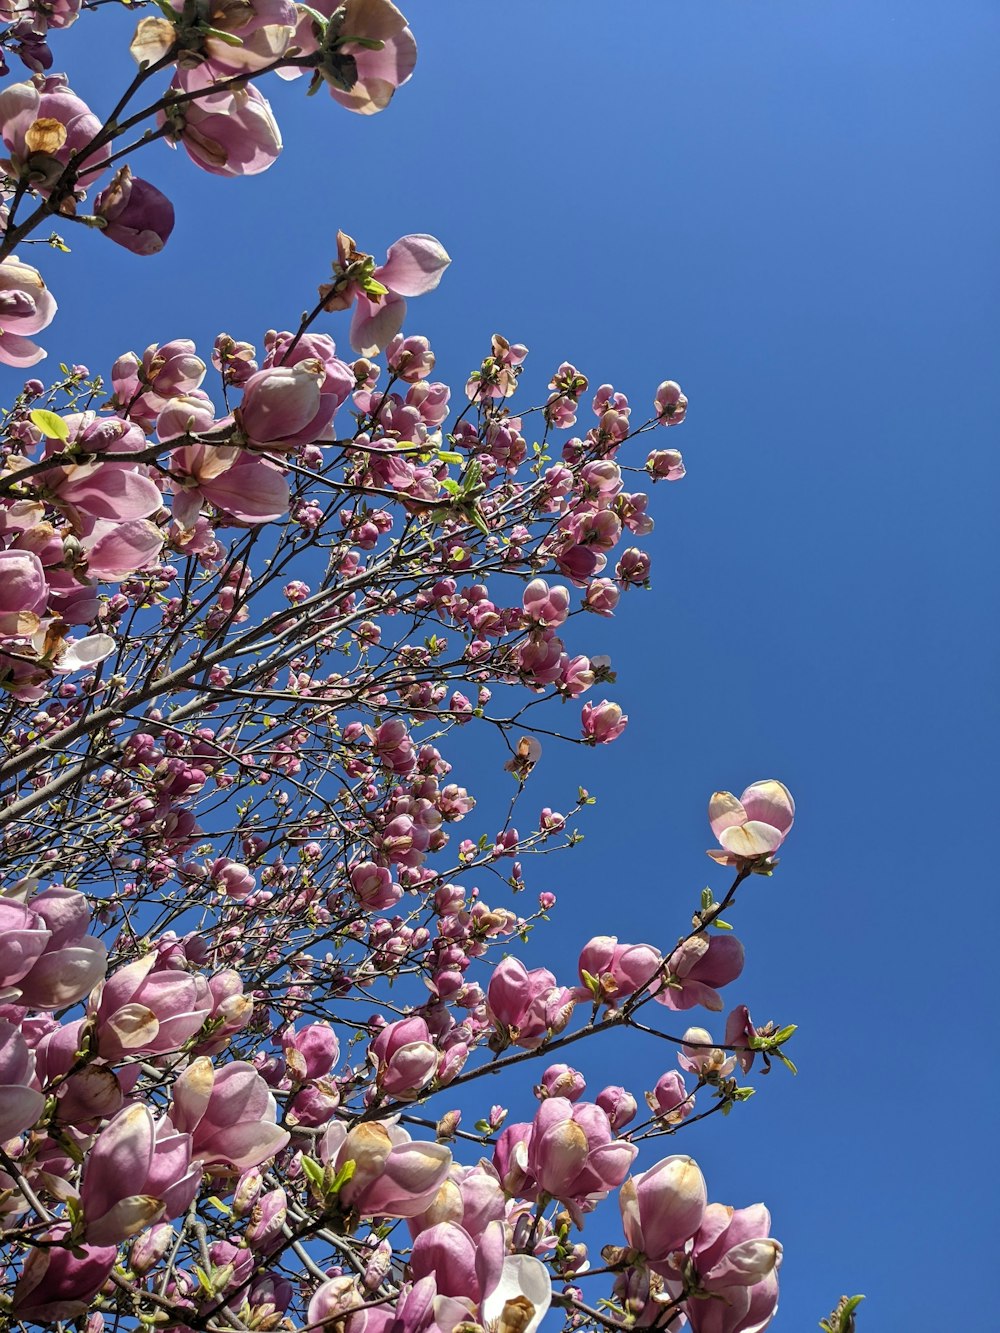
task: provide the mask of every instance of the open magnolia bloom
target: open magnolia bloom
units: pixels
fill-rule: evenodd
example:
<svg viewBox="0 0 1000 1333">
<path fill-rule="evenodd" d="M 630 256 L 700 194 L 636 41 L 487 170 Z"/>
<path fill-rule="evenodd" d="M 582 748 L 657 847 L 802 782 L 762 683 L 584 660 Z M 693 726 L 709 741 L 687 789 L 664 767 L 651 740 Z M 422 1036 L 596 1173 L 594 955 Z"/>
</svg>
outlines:
<svg viewBox="0 0 1000 1333">
<path fill-rule="evenodd" d="M 744 861 L 773 855 L 781 845 L 793 825 L 795 809 L 792 796 L 782 783 L 775 780 L 763 780 L 750 785 L 738 800 L 731 792 L 714 792 L 709 803 L 709 818 L 711 827 L 722 846 L 723 851 L 709 850 L 707 854 L 721 865 L 738 865 Z"/>
<path fill-rule="evenodd" d="M 543 1263 L 531 1255 L 517 1254 L 505 1258 L 496 1285 L 485 1293 L 481 1302 L 480 1317 L 487 1327 L 495 1327 L 499 1333 L 536 1333 L 551 1304 L 551 1279 Z"/>
</svg>

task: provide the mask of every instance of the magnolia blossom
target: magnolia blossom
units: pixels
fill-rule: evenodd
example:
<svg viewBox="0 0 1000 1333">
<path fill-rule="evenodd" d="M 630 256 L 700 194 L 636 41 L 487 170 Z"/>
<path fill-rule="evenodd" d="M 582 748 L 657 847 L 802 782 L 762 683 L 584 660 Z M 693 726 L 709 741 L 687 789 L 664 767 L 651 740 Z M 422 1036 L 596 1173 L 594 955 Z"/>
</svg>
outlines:
<svg viewBox="0 0 1000 1333">
<path fill-rule="evenodd" d="M 46 287 L 37 269 L 20 261 L 15 255 L 0 263 L 0 362 L 19 367 L 27 367 L 35 364 L 46 356 L 46 352 L 25 335 L 39 332 L 51 323 L 57 309 L 56 301 Z"/>
<path fill-rule="evenodd" d="M 587 744 L 608 744 L 622 735 L 629 721 L 618 704 L 603 699 L 599 704 L 587 703 L 583 705 L 581 718 L 583 735 Z"/>
<path fill-rule="evenodd" d="M 86 1314 L 92 1299 L 104 1284 L 118 1256 L 118 1245 L 61 1244 L 69 1231 L 68 1224 L 58 1223 L 39 1238 L 52 1243 L 43 1247 L 30 1247 L 13 1293 L 11 1312 L 17 1318 L 40 1324 L 70 1319 Z"/>
<path fill-rule="evenodd" d="M 340 1191 L 341 1202 L 362 1216 L 407 1218 L 422 1213 L 435 1197 L 448 1175 L 452 1160 L 450 1151 L 444 1144 L 411 1140 L 410 1135 L 392 1120 L 364 1122 L 349 1130 L 337 1120 L 331 1122 L 319 1145 L 321 1159 L 338 1171 L 348 1162 L 355 1162 L 354 1173 Z"/>
<path fill-rule="evenodd" d="M 168 111 L 160 114 L 161 124 L 170 124 L 168 141 L 174 145 L 180 142 L 196 165 L 213 174 L 231 176 L 259 174 L 274 164 L 282 148 L 281 135 L 268 103 L 252 82 L 219 90 L 173 106 L 168 102 Z M 201 92 L 217 82 L 208 66 L 177 69 L 170 86 L 180 94 Z"/>
<path fill-rule="evenodd" d="M 700 932 L 686 940 L 667 959 L 664 968 L 664 981 L 654 994 L 658 1002 L 672 1010 L 685 1010 L 699 1004 L 715 1012 L 722 1011 L 723 1003 L 719 990 L 742 974 L 744 962 L 743 944 L 731 934 L 708 936 L 706 932 Z"/>
<path fill-rule="evenodd" d="M 178 1049 L 201 1028 L 211 1009 L 210 992 L 203 978 L 180 970 L 165 968 L 154 970 L 157 960 L 156 954 L 149 954 L 113 973 L 91 1000 L 99 1050 L 104 1059 L 114 1060 L 129 1055 L 157 1055 Z"/>
<path fill-rule="evenodd" d="M 782 1245 L 769 1236 L 770 1216 L 762 1203 L 740 1210 L 713 1203 L 707 1207 L 690 1251 L 696 1291 L 703 1297 L 685 1303 L 693 1333 L 760 1333 L 770 1322 L 777 1310 L 778 1292 L 777 1273 L 782 1257 Z"/>
<path fill-rule="evenodd" d="M 372 257 L 357 250 L 351 236 L 338 232 L 338 259 L 334 266 L 334 281 L 320 289 L 329 310 L 345 309 L 356 302 L 349 334 L 351 346 L 363 356 L 373 356 L 400 332 L 406 313 L 406 298 L 419 296 L 436 288 L 451 260 L 441 243 L 429 234 L 413 234 L 402 237 L 389 247 L 385 263 L 375 267 Z"/>
<path fill-rule="evenodd" d="M 337 15 L 335 31 L 325 33 L 327 52 L 319 66 L 332 97 L 344 107 L 359 114 L 369 115 L 385 109 L 397 88 L 409 80 L 415 66 L 417 51 L 416 42 L 404 16 L 390 0 L 318 0 L 312 8 L 325 18 Z M 319 29 L 309 14 L 303 14 L 295 35 L 295 44 L 305 55 L 319 50 Z M 299 70 L 278 71 L 285 77 L 298 77 Z"/>
<path fill-rule="evenodd" d="M 44 1108 L 45 1098 L 35 1085 L 35 1059 L 17 1028 L 0 1018 L 0 1146 L 37 1122 Z"/>
<path fill-rule="evenodd" d="M 668 426 L 681 424 L 686 415 L 688 400 L 675 381 L 665 381 L 659 385 L 654 397 L 654 406 L 657 419 L 661 425 Z"/>
<path fill-rule="evenodd" d="M 572 1103 L 563 1097 L 550 1097 L 543 1101 L 533 1120 L 527 1147 L 527 1167 L 541 1191 L 563 1202 L 578 1218 L 624 1179 L 638 1151 L 633 1144 L 615 1138 L 605 1112 L 594 1104 L 582 1102 Z"/>
<path fill-rule="evenodd" d="M 237 1061 L 216 1070 L 206 1056 L 194 1060 L 175 1082 L 169 1112 L 169 1122 L 177 1131 L 191 1136 L 194 1159 L 208 1166 L 223 1164 L 244 1171 L 271 1158 L 287 1144 L 290 1134 L 276 1124 L 277 1109 L 275 1100 L 260 1074 L 247 1062 Z"/>
<path fill-rule="evenodd" d="M 495 968 L 487 990 L 487 1005 L 490 1016 L 497 1028 L 502 1044 L 510 1043 L 529 1050 L 538 1047 L 549 1034 L 562 1031 L 572 1015 L 573 995 L 567 988 L 558 986 L 552 973 L 543 968 L 527 970 L 518 958 L 508 957 Z"/>
<path fill-rule="evenodd" d="M 169 199 L 153 185 L 141 178 L 133 177 L 128 166 L 119 169 L 111 183 L 95 198 L 94 213 L 105 222 L 102 234 L 135 254 L 144 256 L 158 253 L 166 243 L 174 227 L 174 208 Z"/>
<path fill-rule="evenodd" d="M 80 1197 L 86 1223 L 86 1241 L 100 1245 L 126 1239 L 161 1217 L 175 1218 L 185 1211 L 196 1196 L 201 1180 L 201 1164 L 192 1165 L 192 1143 L 190 1135 L 173 1131 L 168 1121 L 157 1125 L 148 1107 L 138 1104 L 125 1107 L 98 1136 L 87 1155 Z"/>
<path fill-rule="evenodd" d="M 659 1264 L 685 1245 L 700 1227 L 708 1201 L 705 1180 L 693 1158 L 683 1156 L 666 1157 L 649 1170 L 630 1177 L 621 1188 L 619 1199 L 626 1239 L 633 1249 L 641 1251 L 652 1264 Z"/>
<path fill-rule="evenodd" d="M 239 3 L 215 4 L 211 10 L 211 28 L 204 38 L 203 50 L 208 68 L 218 76 L 258 71 L 271 64 L 285 53 L 294 34 L 297 17 L 296 7 L 291 0 L 253 0 L 253 4 Z M 170 0 L 171 6 L 180 15 L 185 11 L 185 0 Z"/>
<path fill-rule="evenodd" d="M 0 134 L 11 153 L 16 174 L 24 174 L 38 193 L 46 194 L 59 178 L 67 164 L 91 143 L 101 129 L 101 121 L 68 86 L 65 75 L 36 74 L 30 81 L 7 86 L 0 93 Z M 106 144 L 93 152 L 75 172 L 76 183 L 84 187 L 104 170 L 111 149 Z"/>
<path fill-rule="evenodd" d="M 739 800 L 729 792 L 713 792 L 709 805 L 709 819 L 712 830 L 722 845 L 723 851 L 709 850 L 708 855 L 720 864 L 739 866 L 747 862 L 771 857 L 781 846 L 794 822 L 795 806 L 789 791 L 777 780 L 763 780 L 748 786 Z"/>
<path fill-rule="evenodd" d="M 407 1099 L 415 1097 L 436 1075 L 440 1058 L 439 1052 L 430 1040 L 430 1034 L 426 1023 L 421 1017 L 412 1017 L 383 1027 L 371 1045 L 371 1053 L 377 1067 L 377 1080 L 380 1090 L 388 1097 Z"/>
<path fill-rule="evenodd" d="M 0 554 L 0 637 L 16 637 L 34 633 L 38 629 L 48 598 L 49 590 L 43 565 L 34 551 L 2 550 Z"/>
<path fill-rule="evenodd" d="M 92 920 L 86 898 L 81 893 L 58 886 L 37 894 L 26 903 L 14 897 L 0 897 L 0 1000 L 12 1000 L 37 1009 L 57 1009 L 78 1002 L 104 977 L 108 950 L 103 942 L 86 934 Z M 35 882 L 24 881 L 9 892 L 26 895 Z"/>
</svg>

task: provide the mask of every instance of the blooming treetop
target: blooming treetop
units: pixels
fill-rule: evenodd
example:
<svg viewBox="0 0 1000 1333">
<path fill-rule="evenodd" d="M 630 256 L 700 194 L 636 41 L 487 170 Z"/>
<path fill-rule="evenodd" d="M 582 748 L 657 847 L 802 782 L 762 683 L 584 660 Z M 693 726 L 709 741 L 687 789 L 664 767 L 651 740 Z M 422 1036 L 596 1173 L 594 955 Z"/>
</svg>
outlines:
<svg viewBox="0 0 1000 1333">
<path fill-rule="evenodd" d="M 722 920 L 748 879 L 770 875 L 795 813 L 788 791 L 774 781 L 711 797 L 710 819 L 734 878 L 719 900 L 705 889 L 688 930 L 654 942 L 583 939 L 576 977 L 521 963 L 517 944 L 557 908 L 551 892 L 522 907 L 531 859 L 579 840 L 573 822 L 593 800 L 582 788 L 568 812 L 524 809 L 548 726 L 546 700 L 573 701 L 580 726 L 565 742 L 603 747 L 627 729 L 609 660 L 578 650 L 591 616 L 611 619 L 622 596 L 649 586 L 650 558 L 636 543 L 653 528 L 644 483 L 683 478 L 682 455 L 639 439 L 683 422 L 688 402 L 673 380 L 650 388 L 650 412 L 563 362 L 539 403 L 517 406 L 528 349 L 497 334 L 462 388 L 436 381 L 430 341 L 407 330 L 408 302 L 435 289 L 451 261 L 435 236 L 403 235 L 380 263 L 341 231 L 314 306 L 296 328 L 246 338 L 221 332 L 206 354 L 183 336 L 120 354 L 106 380 L 78 364 L 51 382 L 12 379 L 0 453 L 0 1088 L 0 1204 L 5 1230 L 0 1304 L 11 1327 L 230 1329 L 342 1329 L 347 1333 L 444 1333 L 482 1328 L 530 1333 L 560 1312 L 570 1326 L 755 1333 L 773 1318 L 781 1253 L 764 1206 L 715 1204 L 694 1160 L 673 1151 L 656 1162 L 648 1144 L 748 1098 L 741 1076 L 784 1055 L 793 1026 L 756 1025 L 737 1003 L 722 1029 L 668 1029 L 676 1010 L 722 1011 L 745 954 Z M 0 361 L 17 370 L 38 364 L 57 303 L 23 251 L 41 226 L 86 226 L 142 258 L 169 243 L 175 207 L 132 163 L 159 139 L 219 178 L 263 173 L 282 151 L 265 79 L 302 76 L 356 114 L 381 112 L 415 69 L 416 40 L 390 0 L 303 5 L 273 0 L 214 6 L 177 0 L 139 18 L 131 49 L 138 73 L 117 104 L 93 112 L 52 67 L 49 40 L 80 17 L 80 4 L 9 0 L 0 42 L 28 71 L 0 91 L 0 131 L 6 150 L 0 267 Z M 461 829 L 477 805 L 448 760 L 451 731 L 469 724 L 492 736 L 514 793 L 502 826 Z M 654 1038 L 635 1086 L 587 1091 L 584 1073 L 561 1058 L 590 1034 L 625 1028 Z M 613 1198 L 621 1241 L 594 1263 L 585 1240 L 592 1213 Z M 510 1069 L 506 1092 L 523 1118 L 479 1099 L 483 1076 Z M 854 1306 L 829 1326 L 846 1333 Z"/>
</svg>

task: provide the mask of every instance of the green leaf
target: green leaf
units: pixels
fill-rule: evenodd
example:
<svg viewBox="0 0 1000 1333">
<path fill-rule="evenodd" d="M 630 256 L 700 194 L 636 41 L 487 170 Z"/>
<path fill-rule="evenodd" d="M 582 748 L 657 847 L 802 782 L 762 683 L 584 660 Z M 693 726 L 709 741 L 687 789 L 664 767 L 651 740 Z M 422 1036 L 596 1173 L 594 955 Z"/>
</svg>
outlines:
<svg viewBox="0 0 1000 1333">
<path fill-rule="evenodd" d="M 439 450 L 437 453 L 437 458 L 447 463 L 460 465 L 463 461 L 463 456 L 458 453 L 450 451 Z"/>
<path fill-rule="evenodd" d="M 69 429 L 65 421 L 56 414 L 45 409 L 34 409 L 29 414 L 29 419 L 47 438 L 59 440 L 64 442 L 69 440 Z"/>
<path fill-rule="evenodd" d="M 194 1265 L 194 1270 L 196 1274 L 199 1284 L 209 1296 L 215 1295 L 215 1290 L 213 1284 L 208 1274 L 199 1265 Z"/>
<path fill-rule="evenodd" d="M 243 47 L 243 40 L 234 34 L 213 27 L 207 26 L 200 29 L 204 36 L 212 38 L 226 45 L 234 47 Z"/>
<path fill-rule="evenodd" d="M 823 1333 L 854 1333 L 856 1326 L 854 1313 L 860 1303 L 866 1298 L 862 1295 L 857 1295 L 851 1298 L 843 1297 L 831 1315 L 819 1321 L 819 1326 Z"/>
<path fill-rule="evenodd" d="M 308 1180 L 317 1187 L 321 1187 L 324 1177 L 324 1169 L 322 1165 L 304 1153 L 300 1159 L 302 1169 Z"/>
<path fill-rule="evenodd" d="M 483 515 L 478 507 L 473 507 L 470 512 L 469 517 L 474 524 L 484 535 L 489 536 L 489 528 Z"/>
<path fill-rule="evenodd" d="M 728 931 L 734 929 L 731 924 L 724 921 L 719 918 L 716 918 L 710 923 L 715 927 L 719 929 Z"/>
<path fill-rule="evenodd" d="M 330 1187 L 331 1193 L 337 1194 L 353 1177 L 356 1171 L 357 1163 L 353 1159 L 347 1161 L 335 1176 Z"/>
</svg>

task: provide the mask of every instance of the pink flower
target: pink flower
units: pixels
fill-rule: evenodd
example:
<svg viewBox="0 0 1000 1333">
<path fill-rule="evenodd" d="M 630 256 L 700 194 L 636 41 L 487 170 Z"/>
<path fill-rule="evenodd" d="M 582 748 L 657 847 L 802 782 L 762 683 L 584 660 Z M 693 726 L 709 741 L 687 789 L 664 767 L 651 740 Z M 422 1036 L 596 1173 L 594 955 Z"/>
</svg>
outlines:
<svg viewBox="0 0 1000 1333">
<path fill-rule="evenodd" d="M 442 1182 L 434 1198 L 426 1210 L 408 1219 L 412 1235 L 441 1222 L 458 1222 L 474 1239 L 478 1239 L 490 1222 L 505 1216 L 506 1199 L 496 1172 L 485 1161 L 474 1167 L 466 1167 L 453 1164 L 448 1178 Z"/>
<path fill-rule="evenodd" d="M 12 1298 L 11 1313 L 17 1318 L 41 1324 L 70 1319 L 86 1314 L 92 1300 L 109 1276 L 118 1254 L 118 1245 L 102 1246 L 64 1244 L 69 1228 L 67 1224 L 58 1224 L 39 1238 L 53 1243 L 45 1248 L 28 1249 Z"/>
<path fill-rule="evenodd" d="M 694 1097 L 688 1095 L 685 1082 L 682 1075 L 674 1069 L 663 1074 L 651 1092 L 646 1094 L 646 1101 L 654 1115 L 663 1119 L 669 1124 L 677 1124 L 691 1114 L 694 1108 Z"/>
<path fill-rule="evenodd" d="M 744 950 L 740 941 L 731 934 L 709 936 L 703 931 L 684 941 L 670 956 L 665 965 L 663 985 L 655 993 L 656 1000 L 671 1010 L 685 1010 L 699 1004 L 715 1012 L 721 1011 L 724 1005 L 718 990 L 741 975 L 744 964 Z"/>
<path fill-rule="evenodd" d="M 658 950 L 647 944 L 619 944 L 617 937 L 599 936 L 591 939 L 582 949 L 578 961 L 578 971 L 583 987 L 576 993 L 578 998 L 609 1002 L 628 997 L 655 979 L 662 962 L 662 956 Z"/>
<path fill-rule="evenodd" d="M 608 617 L 612 615 L 620 597 L 620 591 L 612 579 L 605 578 L 596 578 L 588 586 L 584 601 L 585 609 L 600 615 Z"/>
<path fill-rule="evenodd" d="M 321 290 L 328 295 L 327 310 L 344 309 L 356 302 L 349 335 L 351 346 L 363 356 L 375 355 L 400 332 L 406 313 L 406 298 L 419 296 L 436 288 L 451 259 L 436 237 L 425 234 L 413 234 L 402 237 L 389 247 L 385 264 L 375 267 L 372 257 L 357 250 L 352 238 L 341 231 L 338 235 L 338 261 L 334 266 L 333 283 Z"/>
<path fill-rule="evenodd" d="M 145 430 L 151 429 L 159 414 L 171 400 L 195 392 L 203 381 L 206 371 L 206 363 L 196 354 L 194 342 L 188 339 L 175 339 L 163 345 L 149 345 L 141 358 L 130 352 L 118 358 L 112 368 L 111 376 L 115 393 L 113 402 L 117 410 Z M 201 405 L 209 402 L 203 394 L 195 400 Z M 160 431 L 160 439 L 167 439 L 171 436 Z M 214 416 L 210 411 L 207 420 L 210 425 Z"/>
<path fill-rule="evenodd" d="M 480 1296 L 480 1289 L 476 1269 L 477 1247 L 471 1235 L 461 1226 L 452 1222 L 442 1222 L 421 1231 L 414 1241 L 410 1259 L 410 1271 L 414 1281 L 433 1274 L 439 1294 L 456 1297 L 464 1296 L 476 1302 Z"/>
<path fill-rule="evenodd" d="M 36 74 L 30 81 L 11 85 L 0 91 L 0 134 L 11 153 L 16 176 L 24 175 L 38 193 L 47 194 L 71 159 L 88 146 L 101 129 L 101 122 L 68 86 L 65 76 Z M 76 174 L 76 184 L 86 187 L 104 169 L 111 149 L 106 145 L 87 158 Z"/>
<path fill-rule="evenodd" d="M 612 1085 L 604 1089 L 597 1095 L 596 1103 L 605 1113 L 613 1130 L 618 1131 L 634 1119 L 638 1109 L 635 1097 L 625 1088 L 619 1085 Z"/>
<path fill-rule="evenodd" d="M 780 1243 L 769 1236 L 770 1215 L 762 1203 L 741 1210 L 714 1204 L 708 1206 L 692 1246 L 690 1256 L 698 1289 L 711 1298 L 689 1300 L 685 1305 L 693 1333 L 758 1333 L 769 1323 L 777 1308 L 777 1272 L 783 1255 Z"/>
<path fill-rule="evenodd" d="M 282 1041 L 288 1071 L 299 1083 L 325 1077 L 331 1071 L 339 1056 L 339 1042 L 331 1027 L 324 1023 L 313 1023 L 297 1032 L 286 1033 Z"/>
<path fill-rule="evenodd" d="M 252 0 L 252 3 L 219 4 L 212 8 L 210 19 L 211 29 L 205 34 L 203 48 L 208 68 L 215 74 L 223 76 L 261 70 L 285 54 L 294 34 L 297 17 L 296 6 L 289 0 Z M 180 14 L 184 9 L 184 0 L 170 0 L 171 6 Z"/>
<path fill-rule="evenodd" d="M 745 790 L 739 800 L 729 792 L 714 792 L 709 803 L 709 819 L 712 830 L 722 845 L 723 851 L 709 850 L 708 855 L 719 864 L 741 866 L 746 862 L 770 858 L 781 846 L 793 824 L 795 811 L 794 802 L 788 790 L 777 780 L 763 780 L 753 784 Z"/>
<path fill-rule="evenodd" d="M 115 523 L 111 521 L 99 519 L 92 522 L 88 535 L 82 539 L 81 545 L 86 561 L 87 572 L 96 580 L 113 580 L 122 579 L 139 570 L 147 568 L 159 559 L 165 536 L 155 524 L 144 519 L 132 519 Z M 113 652 L 113 642 L 108 650 Z"/>
<path fill-rule="evenodd" d="M 361 1123 L 349 1131 L 339 1121 L 333 1121 L 320 1143 L 320 1157 L 337 1171 L 348 1161 L 355 1162 L 354 1174 L 340 1191 L 341 1203 L 365 1218 L 376 1216 L 407 1218 L 424 1212 L 446 1179 L 452 1162 L 451 1151 L 442 1144 L 412 1140 L 407 1132 L 391 1121 Z"/>
<path fill-rule="evenodd" d="M 727 1046 L 745 1048 L 735 1053 L 742 1072 L 747 1073 L 753 1065 L 756 1052 L 750 1045 L 757 1034 L 757 1030 L 751 1019 L 747 1005 L 738 1005 L 730 1013 L 727 1018 L 724 1040 Z"/>
<path fill-rule="evenodd" d="M 425 380 L 434 368 L 435 356 L 426 337 L 414 335 L 405 337 L 398 335 L 390 341 L 385 350 L 387 367 L 397 376 L 405 382 L 412 384 Z"/>
<path fill-rule="evenodd" d="M 352 867 L 350 874 L 351 887 L 359 902 L 368 909 L 374 911 L 384 911 L 394 906 L 402 896 L 402 887 L 393 882 L 390 871 L 371 862 L 364 862 Z"/>
<path fill-rule="evenodd" d="M 86 933 L 91 923 L 90 909 L 84 894 L 59 886 L 35 895 L 29 903 L 30 912 L 49 932 L 44 950 L 18 985 L 21 1003 L 36 1009 L 59 1009 L 78 1002 L 103 980 L 107 965 L 107 949 L 102 941 Z"/>
<path fill-rule="evenodd" d="M 377 1066 L 377 1085 L 385 1096 L 401 1099 L 409 1099 L 416 1096 L 436 1076 L 440 1055 L 432 1040 L 426 1023 L 421 1017 L 414 1017 L 384 1026 L 370 1046 L 371 1054 Z"/>
<path fill-rule="evenodd" d="M 172 470 L 185 480 L 175 478 L 172 517 L 180 529 L 187 532 L 194 530 L 206 502 L 240 522 L 254 524 L 275 520 L 287 512 L 290 492 L 286 478 L 267 460 L 256 458 L 236 446 L 219 446 L 195 444 L 176 449 L 171 455 Z"/>
<path fill-rule="evenodd" d="M 190 1135 L 173 1132 L 167 1122 L 157 1126 L 147 1106 L 129 1105 L 114 1117 L 96 1139 L 86 1156 L 80 1199 L 86 1221 L 85 1240 L 98 1245 L 114 1243 L 135 1234 L 162 1217 L 175 1218 L 186 1210 L 196 1195 L 203 1175 L 200 1164 L 192 1165 Z"/>
<path fill-rule="evenodd" d="M 648 581 L 651 567 L 651 559 L 649 555 L 637 548 L 633 547 L 624 551 L 616 566 L 616 575 L 624 587 L 645 585 Z"/>
<path fill-rule="evenodd" d="M 709 1081 L 728 1076 L 736 1068 L 736 1055 L 729 1055 L 720 1048 L 714 1046 L 711 1034 L 704 1028 L 693 1026 L 685 1031 L 682 1039 L 683 1043 L 681 1051 L 678 1055 L 678 1062 L 683 1070 L 695 1074 L 701 1079 Z"/>
<path fill-rule="evenodd" d="M 24 335 L 38 332 L 51 324 L 57 309 L 56 301 L 46 287 L 37 269 L 20 261 L 15 255 L 0 263 L 0 362 L 17 367 L 27 367 L 35 364 L 46 356 L 46 352 Z"/>
<path fill-rule="evenodd" d="M 319 0 L 314 9 L 328 18 L 337 11 L 337 29 L 326 33 L 324 58 L 319 67 L 332 97 L 344 107 L 359 114 L 371 115 L 385 108 L 398 88 L 410 78 L 416 62 L 416 43 L 404 16 L 395 5 L 386 0 Z M 307 14 L 300 22 L 294 43 L 307 55 L 319 49 L 318 27 Z"/>
<path fill-rule="evenodd" d="M 290 1135 L 277 1125 L 275 1100 L 260 1074 L 246 1062 L 234 1062 L 217 1071 L 206 1056 L 195 1059 L 175 1082 L 168 1120 L 179 1133 L 191 1134 L 194 1159 L 206 1165 L 227 1164 L 242 1172 L 272 1158 L 286 1146 Z"/>
<path fill-rule="evenodd" d="M 297 432 L 287 433 L 283 438 L 287 447 L 326 441 L 333 438 L 333 421 L 336 411 L 349 397 L 354 388 L 354 376 L 350 367 L 336 356 L 336 348 L 332 338 L 322 334 L 306 334 L 291 348 L 293 334 L 285 332 L 266 336 L 267 355 L 263 364 L 265 369 L 272 367 L 293 368 L 303 367 L 319 376 L 319 397 L 314 416 L 305 422 Z"/>
<path fill-rule="evenodd" d="M 45 1105 L 45 1098 L 35 1085 L 35 1058 L 17 1028 L 0 1018 L 0 1146 L 34 1125 L 41 1115 Z"/>
<path fill-rule="evenodd" d="M 672 1253 L 683 1248 L 701 1225 L 707 1205 L 707 1193 L 704 1178 L 696 1163 L 688 1156 L 676 1155 L 665 1158 L 649 1170 L 628 1179 L 621 1189 L 619 1198 L 625 1235 L 629 1246 L 642 1252 L 653 1264 L 662 1263 Z"/>
<path fill-rule="evenodd" d="M 0 895 L 0 1000 L 16 1000 L 21 993 L 13 988 L 26 976 L 43 953 L 51 935 L 43 919 L 23 903 Z"/>
<path fill-rule="evenodd" d="M 525 615 L 530 621 L 545 627 L 556 627 L 564 623 L 569 613 L 570 595 L 567 589 L 561 586 L 550 588 L 546 581 L 540 578 L 531 581 L 524 590 L 522 597 L 522 603 Z"/>
<path fill-rule="evenodd" d="M 132 1055 L 161 1055 L 178 1049 L 201 1028 L 212 1008 L 210 993 L 203 978 L 175 968 L 155 969 L 157 954 L 150 954 L 118 970 L 105 983 L 92 1002 L 99 1048 L 102 1058 L 113 1061 Z"/>
<path fill-rule="evenodd" d="M 156 254 L 163 248 L 174 227 L 174 209 L 170 200 L 154 186 L 140 178 L 133 177 L 128 166 L 123 166 L 118 171 L 110 184 L 97 196 L 94 206 L 95 215 L 106 220 L 103 235 L 139 256 Z"/>
<path fill-rule="evenodd" d="M 665 381 L 658 386 L 654 399 L 654 408 L 657 419 L 661 425 L 667 426 L 678 425 L 684 420 L 689 402 L 675 381 Z"/>
<path fill-rule="evenodd" d="M 623 714 L 619 705 L 603 699 L 600 704 L 586 703 L 582 710 L 582 727 L 585 740 L 588 744 L 607 744 L 617 739 L 624 731 L 628 722 L 628 716 Z"/>
<path fill-rule="evenodd" d="M 180 142 L 196 165 L 213 174 L 231 176 L 259 174 L 272 165 L 282 150 L 281 135 L 268 103 L 252 82 L 206 94 L 196 99 L 176 104 L 160 115 L 161 124 L 169 122 L 171 130 L 167 141 L 175 145 Z M 178 68 L 170 87 L 182 94 L 211 88 L 216 79 L 207 64 L 191 68 Z"/>
<path fill-rule="evenodd" d="M 501 1046 L 510 1043 L 529 1050 L 537 1048 L 549 1035 L 559 1032 L 566 1026 L 572 1013 L 573 995 L 567 988 L 558 986 L 552 973 L 541 968 L 528 971 L 518 958 L 508 957 L 495 968 L 487 990 L 487 1010 L 498 1031 L 498 1038 Z"/>
<path fill-rule="evenodd" d="M 563 1097 L 572 1102 L 579 1101 L 586 1089 L 586 1083 L 582 1073 L 565 1064 L 555 1064 L 547 1068 L 543 1073 L 539 1084 L 535 1089 L 535 1094 L 540 1100 L 551 1096 Z"/>
<path fill-rule="evenodd" d="M 613 1188 L 621 1184 L 638 1151 L 634 1145 L 614 1138 L 606 1113 L 593 1103 L 579 1102 L 575 1104 L 560 1096 L 544 1100 L 535 1115 L 527 1148 L 527 1167 L 542 1192 L 560 1201 L 577 1214 L 588 1211 Z"/>
<path fill-rule="evenodd" d="M 273 366 L 259 371 L 246 382 L 242 403 L 235 413 L 236 420 L 251 445 L 281 450 L 288 447 L 304 428 L 315 425 L 316 439 L 320 437 L 332 419 L 334 404 L 328 402 L 329 416 L 325 421 L 320 415 L 321 387 L 326 374 L 320 362 L 303 361 L 293 366 Z"/>
<path fill-rule="evenodd" d="M 49 590 L 41 560 L 33 552 L 21 550 L 0 550 L 0 638 L 32 635 L 38 628 L 48 600 Z"/>
<path fill-rule="evenodd" d="M 686 472 L 681 453 L 676 450 L 654 450 L 647 456 L 645 467 L 654 482 L 659 480 L 676 481 L 684 477 Z"/>
</svg>

